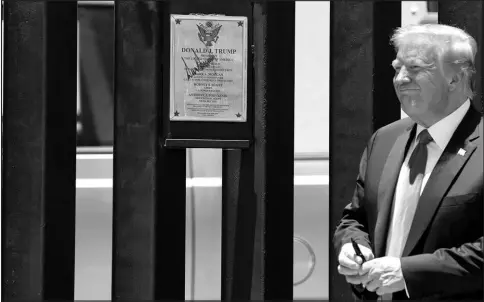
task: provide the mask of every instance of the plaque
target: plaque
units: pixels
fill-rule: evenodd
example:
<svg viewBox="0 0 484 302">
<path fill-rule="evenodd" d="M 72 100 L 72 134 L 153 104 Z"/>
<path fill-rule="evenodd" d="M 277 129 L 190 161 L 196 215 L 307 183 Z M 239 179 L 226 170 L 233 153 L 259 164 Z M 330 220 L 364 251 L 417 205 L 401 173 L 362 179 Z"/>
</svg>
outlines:
<svg viewBox="0 0 484 302">
<path fill-rule="evenodd" d="M 197 121 L 220 122 L 246 122 L 247 118 L 247 17 L 216 15 L 176 15 L 172 14 L 170 18 L 171 31 L 170 44 L 170 121 Z"/>
</svg>

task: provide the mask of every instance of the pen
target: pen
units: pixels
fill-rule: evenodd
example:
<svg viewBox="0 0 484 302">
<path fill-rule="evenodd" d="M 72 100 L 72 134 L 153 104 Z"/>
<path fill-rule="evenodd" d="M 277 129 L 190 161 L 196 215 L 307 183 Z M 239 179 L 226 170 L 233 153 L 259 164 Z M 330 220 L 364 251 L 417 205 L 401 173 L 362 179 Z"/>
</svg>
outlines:
<svg viewBox="0 0 484 302">
<path fill-rule="evenodd" d="M 356 255 L 360 257 L 362 260 L 362 264 L 367 261 L 366 260 L 366 259 L 362 253 L 358 245 L 354 239 L 352 238 L 351 237 L 351 242 L 354 250 L 355 250 Z"/>
<path fill-rule="evenodd" d="M 351 242 L 357 256 L 361 257 L 362 261 L 362 264 L 366 262 L 366 259 L 362 253 L 358 245 L 354 239 L 352 238 L 351 237 Z M 377 301 L 383 301 L 383 300 L 382 296 L 378 296 Z M 364 289 L 366 288 L 366 284 L 362 285 L 358 285 L 360 286 Z"/>
</svg>

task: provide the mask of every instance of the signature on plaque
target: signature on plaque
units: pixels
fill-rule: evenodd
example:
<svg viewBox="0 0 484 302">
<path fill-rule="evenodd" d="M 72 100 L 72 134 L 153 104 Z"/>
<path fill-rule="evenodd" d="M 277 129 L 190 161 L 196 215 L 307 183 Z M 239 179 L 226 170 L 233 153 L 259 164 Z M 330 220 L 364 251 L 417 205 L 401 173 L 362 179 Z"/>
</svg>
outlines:
<svg viewBox="0 0 484 302">
<path fill-rule="evenodd" d="M 207 48 L 211 46 L 218 41 L 219 37 L 218 36 L 222 25 L 218 24 L 214 24 L 211 20 L 204 23 L 206 24 L 200 23 L 196 25 L 199 31 L 198 36 L 200 40 Z M 184 58 L 181 57 L 185 66 L 185 70 L 187 75 L 187 79 L 188 81 L 199 72 L 204 70 L 206 67 L 210 66 L 210 64 L 215 58 L 214 54 L 210 54 L 208 58 L 203 62 L 197 55 L 195 50 L 192 47 L 191 50 L 193 53 L 196 66 L 192 68 L 189 68 Z M 208 52 L 211 53 L 210 48 Z"/>
<path fill-rule="evenodd" d="M 196 66 L 192 68 L 189 68 L 186 62 L 182 56 L 181 58 L 184 63 L 187 76 L 187 80 L 189 80 L 194 76 L 200 71 L 202 71 L 207 67 L 209 66 L 211 62 L 215 59 L 215 57 L 212 53 L 207 60 L 203 61 L 198 57 L 194 49 L 192 48 L 191 50 L 193 53 L 195 57 L 194 58 Z"/>
</svg>

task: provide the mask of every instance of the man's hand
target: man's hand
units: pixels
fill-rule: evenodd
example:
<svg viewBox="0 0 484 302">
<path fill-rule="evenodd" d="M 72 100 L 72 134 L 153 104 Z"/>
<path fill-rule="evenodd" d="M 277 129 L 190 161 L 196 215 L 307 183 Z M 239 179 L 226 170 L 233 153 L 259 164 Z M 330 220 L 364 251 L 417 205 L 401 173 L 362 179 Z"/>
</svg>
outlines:
<svg viewBox="0 0 484 302">
<path fill-rule="evenodd" d="M 402 272 L 400 259 L 395 257 L 380 257 L 364 263 L 361 267 L 360 275 L 365 275 L 366 279 L 363 283 L 363 285 L 368 291 L 375 292 L 379 295 L 387 294 L 397 292 L 405 289 L 405 283 Z"/>
<path fill-rule="evenodd" d="M 357 285 L 367 280 L 367 276 L 363 274 L 360 275 L 361 264 L 363 263 L 363 259 L 356 255 L 351 243 L 347 243 L 343 245 L 343 246 L 339 255 L 338 260 L 340 265 L 338 267 L 338 272 L 346 277 L 346 282 Z M 374 258 L 372 251 L 368 248 L 362 245 L 358 245 L 363 255 L 367 261 Z"/>
</svg>

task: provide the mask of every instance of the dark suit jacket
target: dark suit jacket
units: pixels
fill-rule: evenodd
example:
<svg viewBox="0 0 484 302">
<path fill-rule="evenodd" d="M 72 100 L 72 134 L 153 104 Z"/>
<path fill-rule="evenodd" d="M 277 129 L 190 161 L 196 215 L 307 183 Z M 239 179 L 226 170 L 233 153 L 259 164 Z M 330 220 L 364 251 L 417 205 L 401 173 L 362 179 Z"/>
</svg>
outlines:
<svg viewBox="0 0 484 302">
<path fill-rule="evenodd" d="M 483 129 L 482 116 L 472 106 L 458 127 L 435 167 L 422 193 L 401 260 L 403 274 L 411 300 L 476 299 L 481 300 L 483 296 Z M 387 238 L 395 187 L 400 169 L 411 141 L 416 132 L 416 123 L 407 118 L 395 122 L 378 130 L 371 138 L 361 159 L 355 192 L 350 204 L 344 209 L 343 216 L 334 234 L 335 251 L 338 255 L 342 245 L 349 242 L 352 236 L 357 242 L 370 248 L 377 258 L 385 255 Z M 355 295 L 365 300 L 375 300 L 377 295 L 356 286 L 352 286 Z M 393 300 L 408 300 L 404 290 L 393 294 Z M 459 154 L 459 148 L 466 151 L 464 155 Z"/>
</svg>

